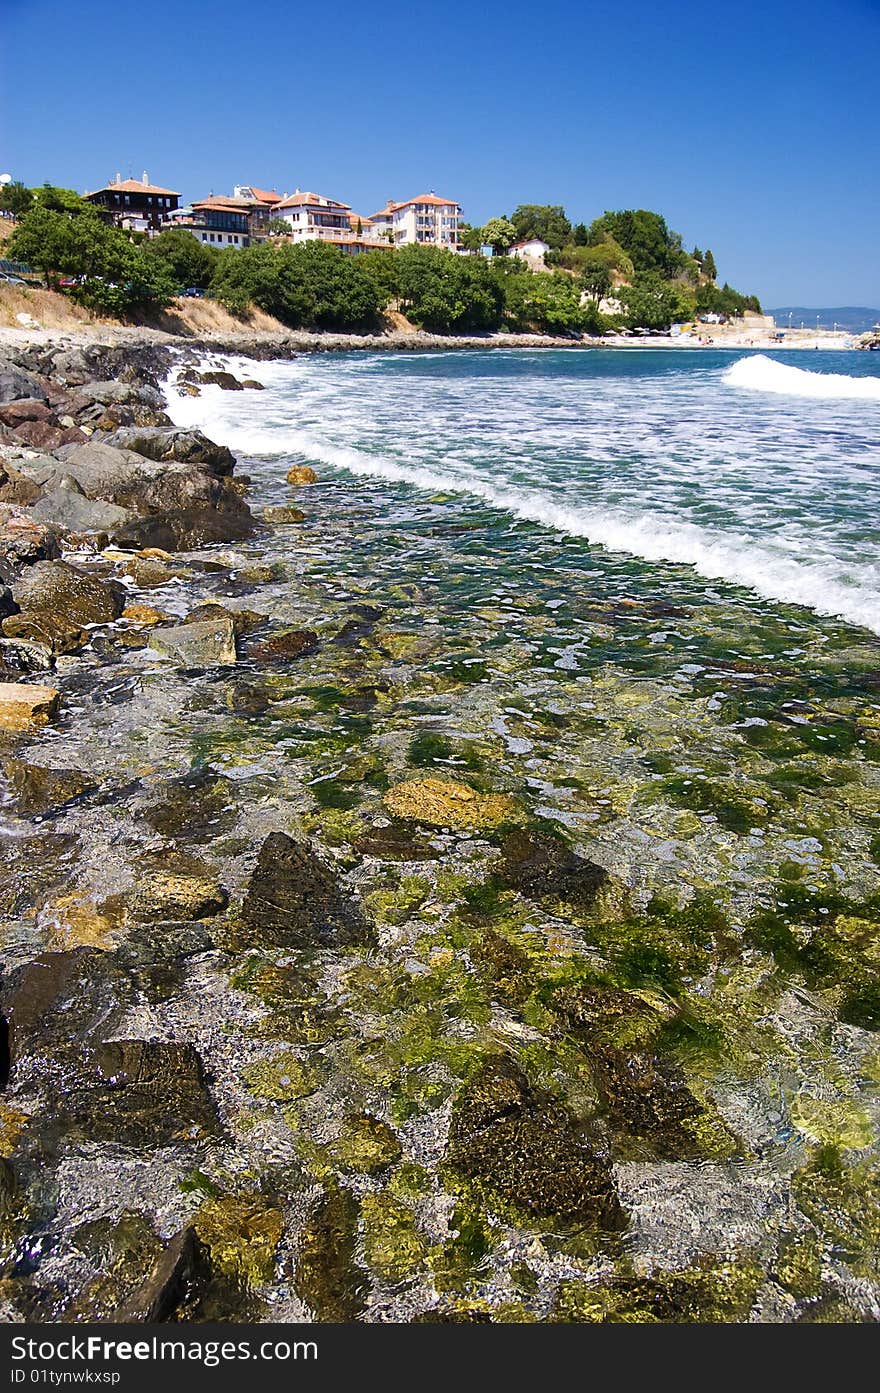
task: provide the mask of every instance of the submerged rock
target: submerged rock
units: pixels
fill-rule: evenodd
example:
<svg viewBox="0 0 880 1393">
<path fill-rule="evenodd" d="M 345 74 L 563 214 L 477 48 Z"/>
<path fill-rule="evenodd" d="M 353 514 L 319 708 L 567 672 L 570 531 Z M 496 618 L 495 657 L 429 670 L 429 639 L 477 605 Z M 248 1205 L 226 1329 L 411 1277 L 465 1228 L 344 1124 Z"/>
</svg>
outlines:
<svg viewBox="0 0 880 1393">
<path fill-rule="evenodd" d="M 516 828 L 507 835 L 501 845 L 502 860 L 497 875 L 503 886 L 516 890 L 527 898 L 561 900 L 581 910 L 620 914 L 625 908 L 625 890 L 605 869 L 574 852 L 563 841 L 525 829 Z"/>
<path fill-rule="evenodd" d="M 3 762 L 3 771 L 14 799 L 15 812 L 20 816 L 31 818 L 44 816 L 51 812 L 59 811 L 97 787 L 95 780 L 84 771 L 72 769 L 59 769 L 32 764 L 24 760 L 8 759 Z"/>
<path fill-rule="evenodd" d="M 569 1220 L 607 1229 L 620 1229 L 624 1218 L 613 1183 L 610 1164 L 589 1145 L 582 1126 L 564 1106 L 534 1090 L 521 1070 L 509 1057 L 490 1058 L 458 1096 L 453 1108 L 445 1161 L 454 1173 L 489 1189 L 501 1201 L 537 1217 Z"/>
<path fill-rule="evenodd" d="M 262 516 L 264 521 L 277 525 L 286 524 L 299 524 L 305 520 L 305 513 L 300 509 L 290 505 L 279 505 L 275 506 L 267 506 L 263 508 Z"/>
<path fill-rule="evenodd" d="M 237 659 L 234 626 L 228 615 L 198 623 L 189 623 L 154 631 L 150 638 L 150 647 L 160 654 L 173 660 L 179 665 L 186 668 L 200 668 L 235 665 Z"/>
<path fill-rule="evenodd" d="M 241 923 L 252 943 L 295 948 L 321 947 L 334 948 L 372 944 L 375 936 L 358 905 L 344 893 L 332 871 L 307 844 L 295 840 L 283 832 L 273 832 L 263 842 L 241 911 Z"/>
<path fill-rule="evenodd" d="M 113 623 L 121 614 L 125 603 L 126 591 L 117 582 L 100 579 L 62 561 L 39 561 L 29 567 L 13 584 L 13 591 L 23 616 L 46 614 L 80 629 L 88 625 Z"/>
<path fill-rule="evenodd" d="M 171 1238 L 148 1277 L 119 1305 L 105 1318 L 112 1323 L 153 1323 L 167 1321 L 183 1303 L 192 1300 L 194 1295 L 204 1288 L 210 1276 L 207 1254 L 192 1226 L 188 1226 Z"/>
<path fill-rule="evenodd" d="M 300 1235 L 293 1285 L 296 1292 L 311 1310 L 316 1320 L 330 1322 L 346 1322 L 355 1320 L 364 1311 L 368 1286 L 366 1275 L 357 1263 L 358 1203 L 349 1191 L 334 1186 L 321 1197 Z"/>
<path fill-rule="evenodd" d="M 76 1129 L 90 1140 L 115 1142 L 135 1146 L 167 1144 L 175 1140 L 190 1140 L 208 1135 L 216 1136 L 222 1131 L 198 1052 L 190 1045 L 158 1040 L 112 1040 L 86 1051 L 78 1073 L 76 1090 L 66 1091 L 58 1106 Z"/>
<path fill-rule="evenodd" d="M 167 873 L 159 873 L 146 876 L 129 900 L 129 911 L 134 918 L 144 920 L 180 919 L 185 920 L 196 920 L 212 916 L 222 911 L 228 903 L 228 893 L 215 882 L 199 877 Z"/>
<path fill-rule="evenodd" d="M 253 645 L 248 651 L 248 656 L 259 665 L 294 660 L 302 656 L 306 656 L 316 651 L 318 644 L 318 635 L 310 630 L 289 630 Z"/>
<path fill-rule="evenodd" d="M 481 794 L 469 786 L 448 779 L 426 778 L 407 781 L 390 789 L 383 799 L 385 805 L 394 816 L 433 826 L 463 830 L 476 830 L 500 825 L 511 820 L 516 815 L 517 807 L 513 799 L 501 794 Z"/>
</svg>

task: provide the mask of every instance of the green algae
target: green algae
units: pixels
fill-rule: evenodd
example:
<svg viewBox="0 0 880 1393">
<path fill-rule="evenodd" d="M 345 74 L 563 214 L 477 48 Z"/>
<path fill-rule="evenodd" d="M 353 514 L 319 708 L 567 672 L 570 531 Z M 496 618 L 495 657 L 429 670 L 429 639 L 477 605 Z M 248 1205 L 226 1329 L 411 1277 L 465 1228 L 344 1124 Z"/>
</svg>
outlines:
<svg viewBox="0 0 880 1393">
<path fill-rule="evenodd" d="M 356 1259 L 358 1232 L 358 1204 L 351 1192 L 334 1185 L 325 1191 L 314 1208 L 299 1237 L 293 1287 L 319 1321 L 344 1322 L 356 1320 L 365 1308 L 368 1278 Z"/>
<path fill-rule="evenodd" d="M 363 1250 L 370 1267 L 383 1281 L 395 1283 L 416 1275 L 425 1268 L 432 1247 L 419 1228 L 413 1210 L 397 1196 L 387 1191 L 365 1194 L 361 1206 Z"/>
<path fill-rule="evenodd" d="M 755 1300 L 761 1277 L 757 1266 L 746 1262 L 739 1262 L 713 1271 L 692 1270 L 641 1277 L 620 1276 L 607 1282 L 562 1281 L 558 1290 L 550 1320 L 567 1323 L 714 1323 L 745 1320 Z"/>
</svg>

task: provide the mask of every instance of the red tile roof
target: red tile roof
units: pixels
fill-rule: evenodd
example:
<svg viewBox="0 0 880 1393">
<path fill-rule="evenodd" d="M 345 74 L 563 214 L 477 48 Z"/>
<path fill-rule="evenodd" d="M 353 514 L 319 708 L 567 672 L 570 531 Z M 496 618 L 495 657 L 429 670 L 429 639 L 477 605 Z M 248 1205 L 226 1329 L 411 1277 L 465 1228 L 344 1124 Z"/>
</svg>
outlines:
<svg viewBox="0 0 880 1393">
<path fill-rule="evenodd" d="M 282 196 L 275 191 L 268 191 L 259 189 L 253 186 L 240 185 L 239 187 L 245 187 L 250 188 L 256 200 L 260 202 L 274 205 L 282 203 Z"/>
<path fill-rule="evenodd" d="M 89 194 L 84 197 L 94 196 L 94 194 L 108 191 L 153 194 L 179 197 L 179 191 L 173 191 L 169 189 L 153 185 L 137 180 L 126 180 L 117 182 L 112 182 Z"/>
<path fill-rule="evenodd" d="M 335 200 L 324 198 L 312 192 L 297 192 L 290 195 L 276 205 L 279 208 L 287 208 L 305 206 L 329 208 L 346 212 L 350 212 L 350 206 Z"/>
</svg>

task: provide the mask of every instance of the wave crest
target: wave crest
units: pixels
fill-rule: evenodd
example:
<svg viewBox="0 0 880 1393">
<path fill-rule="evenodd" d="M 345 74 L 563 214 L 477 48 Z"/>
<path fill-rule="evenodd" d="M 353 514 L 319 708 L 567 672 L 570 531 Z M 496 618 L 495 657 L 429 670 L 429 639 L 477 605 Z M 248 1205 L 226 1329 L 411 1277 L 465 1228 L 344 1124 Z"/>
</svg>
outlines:
<svg viewBox="0 0 880 1393">
<path fill-rule="evenodd" d="M 756 391 L 824 400 L 864 400 L 880 402 L 880 377 L 859 377 L 842 374 L 820 373 L 781 363 L 762 353 L 737 360 L 722 374 L 722 380 L 729 386 Z"/>
</svg>

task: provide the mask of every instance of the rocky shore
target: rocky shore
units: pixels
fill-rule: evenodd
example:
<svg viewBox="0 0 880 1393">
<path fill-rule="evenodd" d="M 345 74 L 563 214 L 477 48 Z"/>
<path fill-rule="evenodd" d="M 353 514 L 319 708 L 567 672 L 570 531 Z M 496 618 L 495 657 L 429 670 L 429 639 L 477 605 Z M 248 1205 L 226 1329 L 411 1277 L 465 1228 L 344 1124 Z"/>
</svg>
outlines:
<svg viewBox="0 0 880 1393">
<path fill-rule="evenodd" d="M 620 567 L 571 596 L 558 572 L 566 542 L 534 529 L 520 570 L 485 581 L 510 528 L 428 498 L 392 517 L 382 492 L 253 461 L 251 485 L 223 444 L 171 424 L 162 391 L 259 390 L 183 347 L 134 334 L 124 342 L 37 342 L 5 350 L 0 386 L 0 1320 L 868 1321 L 880 1315 L 878 1176 L 876 822 L 880 735 L 875 638 L 794 615 L 821 681 L 792 662 L 789 615 L 759 606 L 724 614 L 685 576 L 673 601 Z"/>
</svg>

